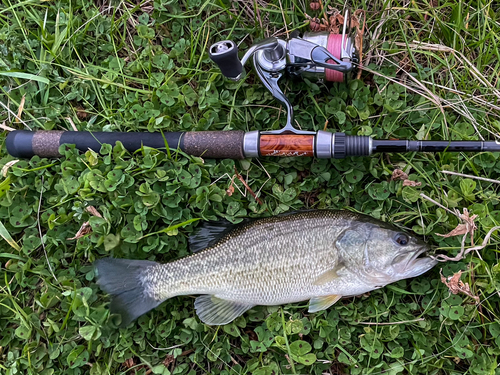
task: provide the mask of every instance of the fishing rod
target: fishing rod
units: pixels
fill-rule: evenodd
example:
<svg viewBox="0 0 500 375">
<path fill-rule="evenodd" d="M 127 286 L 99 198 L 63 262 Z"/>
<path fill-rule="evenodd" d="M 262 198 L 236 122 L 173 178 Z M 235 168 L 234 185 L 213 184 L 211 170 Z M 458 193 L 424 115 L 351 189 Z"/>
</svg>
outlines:
<svg viewBox="0 0 500 375">
<path fill-rule="evenodd" d="M 285 126 L 281 129 L 272 131 L 203 131 L 181 132 L 90 132 L 68 131 L 27 131 L 17 130 L 7 134 L 6 145 L 8 153 L 16 157 L 29 158 L 35 155 L 42 157 L 58 157 L 60 144 L 73 144 L 81 151 L 93 150 L 98 152 L 103 144 L 114 144 L 119 140 L 128 151 L 133 152 L 144 146 L 160 149 L 179 149 L 190 155 L 208 158 L 221 158 L 240 159 L 265 156 L 335 158 L 344 158 L 350 156 L 366 156 L 377 153 L 430 152 L 500 152 L 500 141 L 443 141 L 379 140 L 366 136 L 352 136 L 341 132 L 333 133 L 325 131 L 306 131 L 295 129 L 293 107 L 277 83 L 285 73 L 293 77 L 306 77 L 334 82 L 345 82 L 354 69 L 359 53 L 356 49 L 354 29 L 350 27 L 350 16 L 345 12 L 342 34 L 307 32 L 287 39 L 270 38 L 253 45 L 239 60 L 237 44 L 229 40 L 217 42 L 209 48 L 209 56 L 218 66 L 226 78 L 237 81 L 244 76 L 244 66 L 251 58 L 258 77 L 276 100 L 283 104 L 287 113 Z"/>
</svg>

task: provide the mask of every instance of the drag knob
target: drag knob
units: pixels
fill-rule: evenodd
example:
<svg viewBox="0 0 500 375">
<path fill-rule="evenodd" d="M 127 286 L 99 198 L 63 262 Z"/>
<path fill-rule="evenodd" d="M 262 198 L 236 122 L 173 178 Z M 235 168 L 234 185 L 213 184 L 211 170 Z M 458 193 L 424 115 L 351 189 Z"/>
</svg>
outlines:
<svg viewBox="0 0 500 375">
<path fill-rule="evenodd" d="M 215 43 L 211 46 L 209 50 L 209 56 L 219 67 L 223 75 L 228 78 L 232 79 L 237 80 L 243 71 L 243 67 L 238 57 L 238 46 L 232 41 L 226 40 Z"/>
</svg>

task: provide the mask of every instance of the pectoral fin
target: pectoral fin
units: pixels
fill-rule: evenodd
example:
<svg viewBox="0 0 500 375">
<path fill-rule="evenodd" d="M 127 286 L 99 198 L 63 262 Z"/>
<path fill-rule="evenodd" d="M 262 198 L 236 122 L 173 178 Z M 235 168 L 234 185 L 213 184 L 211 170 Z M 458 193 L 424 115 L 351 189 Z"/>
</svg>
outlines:
<svg viewBox="0 0 500 375">
<path fill-rule="evenodd" d="M 314 297 L 310 299 L 308 313 L 312 313 L 326 309 L 336 303 L 342 296 L 338 295 L 330 295 L 328 296 Z"/>
<path fill-rule="evenodd" d="M 230 323 L 232 321 L 254 306 L 253 304 L 248 304 L 229 301 L 210 295 L 203 295 L 196 298 L 194 305 L 197 313 L 202 322 L 208 325 L 222 325 Z"/>
<path fill-rule="evenodd" d="M 333 268 L 323 273 L 314 281 L 313 285 L 320 286 L 328 283 L 338 278 L 338 271 L 340 271 L 343 267 L 344 269 L 344 264 L 341 262 L 338 264 Z"/>
</svg>

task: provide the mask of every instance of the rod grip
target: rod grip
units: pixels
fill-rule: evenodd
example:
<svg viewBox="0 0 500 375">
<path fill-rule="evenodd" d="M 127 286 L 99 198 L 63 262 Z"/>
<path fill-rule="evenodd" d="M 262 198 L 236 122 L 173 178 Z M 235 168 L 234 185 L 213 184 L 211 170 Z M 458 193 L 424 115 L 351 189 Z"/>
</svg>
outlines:
<svg viewBox="0 0 500 375">
<path fill-rule="evenodd" d="M 128 151 L 133 152 L 144 146 L 165 150 L 165 141 L 170 149 L 180 149 L 190 155 L 208 158 L 222 158 L 241 159 L 245 158 L 243 148 L 244 131 L 213 131 L 152 133 L 144 132 L 87 132 L 53 131 L 38 131 L 34 132 L 21 130 L 16 130 L 7 135 L 6 144 L 7 150 L 10 155 L 21 158 L 30 158 L 36 155 L 43 157 L 60 157 L 59 148 L 61 144 L 74 144 L 77 149 L 84 152 L 89 149 L 98 152 L 103 144 L 115 145 L 119 140 Z"/>
<path fill-rule="evenodd" d="M 36 155 L 43 157 L 57 157 L 61 156 L 59 152 L 60 145 L 65 144 L 74 144 L 77 149 L 84 152 L 90 149 L 97 152 L 100 150 L 102 144 L 108 144 L 115 145 L 119 140 L 128 151 L 133 152 L 144 146 L 160 149 L 165 149 L 165 143 L 172 149 L 183 148 L 182 142 L 183 132 L 153 133 L 144 132 L 138 133 L 112 132 L 84 132 L 62 131 L 34 131 L 36 132 L 18 130 L 8 133 L 6 140 L 6 145 L 8 153 L 15 157 L 26 158 L 30 158 Z"/>
<path fill-rule="evenodd" d="M 244 148 L 244 138 L 245 132 L 235 130 L 233 131 L 209 131 L 187 132 L 185 133 L 183 141 L 183 150 L 187 153 L 194 156 L 200 156 L 204 158 L 214 158 L 219 159 L 223 158 L 234 159 L 245 159 Z"/>
</svg>

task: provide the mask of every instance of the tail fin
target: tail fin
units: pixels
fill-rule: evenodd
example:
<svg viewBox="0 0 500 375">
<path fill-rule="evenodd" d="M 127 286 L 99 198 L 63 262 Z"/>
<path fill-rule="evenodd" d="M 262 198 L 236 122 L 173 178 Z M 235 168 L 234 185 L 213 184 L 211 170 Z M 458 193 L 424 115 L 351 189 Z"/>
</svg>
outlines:
<svg viewBox="0 0 500 375">
<path fill-rule="evenodd" d="M 159 264 L 151 261 L 105 258 L 96 261 L 94 265 L 97 271 L 97 282 L 101 289 L 112 296 L 110 307 L 111 313 L 116 313 L 121 315 L 122 321 L 121 326 L 126 326 L 139 317 L 159 305 L 163 300 L 157 300 L 148 294 L 146 289 L 148 286 L 145 282 L 144 277 L 144 273 L 148 268 Z"/>
</svg>

